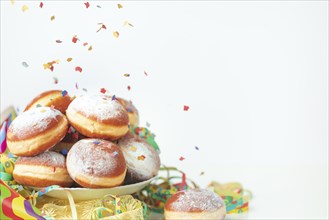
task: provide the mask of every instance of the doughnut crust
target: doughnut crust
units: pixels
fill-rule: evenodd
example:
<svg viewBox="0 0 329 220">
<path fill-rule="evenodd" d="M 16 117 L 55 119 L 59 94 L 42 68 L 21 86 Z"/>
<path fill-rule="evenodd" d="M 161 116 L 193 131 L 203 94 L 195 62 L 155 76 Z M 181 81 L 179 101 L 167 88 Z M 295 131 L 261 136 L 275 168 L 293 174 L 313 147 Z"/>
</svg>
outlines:
<svg viewBox="0 0 329 220">
<path fill-rule="evenodd" d="M 13 176 L 16 182 L 24 185 L 38 187 L 46 187 L 52 185 L 59 185 L 63 187 L 68 187 L 72 185 L 73 181 L 69 175 L 66 168 L 65 157 L 57 152 L 48 151 L 33 157 L 19 157 L 15 163 L 15 167 L 13 172 Z"/>
<path fill-rule="evenodd" d="M 138 111 L 134 105 L 133 105 L 131 101 L 128 101 L 122 98 L 116 98 L 122 105 L 127 111 L 128 112 L 129 122 L 130 126 L 138 126 L 139 122 L 139 115 Z"/>
<path fill-rule="evenodd" d="M 65 116 L 60 111 L 46 107 L 37 107 L 24 112 L 15 119 L 12 123 L 8 129 L 7 134 L 7 144 L 10 152 L 18 156 L 34 156 L 43 152 L 49 149 L 55 145 L 63 139 L 67 131 L 68 127 L 68 122 Z"/>
<path fill-rule="evenodd" d="M 124 180 L 126 173 L 126 163 L 122 152 L 118 146 L 111 142 L 105 140 L 97 139 L 82 139 L 73 145 L 67 156 L 67 168 L 69 173 L 73 180 L 83 187 L 94 188 L 107 188 L 117 186 L 122 184 Z"/>
<path fill-rule="evenodd" d="M 116 140 L 120 138 L 125 135 L 128 131 L 128 126 L 129 120 L 127 111 L 124 108 L 117 100 L 113 100 L 107 95 L 100 94 L 98 95 L 91 95 L 93 96 L 86 95 L 75 98 L 71 103 L 67 109 L 66 114 L 70 123 L 77 131 L 85 136 L 93 138 L 100 138 L 105 139 Z"/>
<path fill-rule="evenodd" d="M 129 132 L 123 138 L 118 141 L 118 144 L 122 150 L 127 164 L 127 173 L 125 181 L 126 184 L 136 183 L 142 181 L 147 180 L 157 175 L 160 168 L 160 159 L 159 155 L 150 144 L 149 144 L 143 139 Z"/>
<path fill-rule="evenodd" d="M 45 106 L 50 107 L 53 105 L 55 109 L 61 111 L 64 115 L 67 108 L 71 102 L 72 100 L 72 98 L 68 95 L 63 96 L 61 90 L 51 90 L 42 93 L 35 97 L 26 107 L 24 111 L 26 111 L 30 109 L 38 107 L 39 105 L 41 106 Z"/>
<path fill-rule="evenodd" d="M 225 205 L 222 199 L 218 195 L 211 191 L 207 189 L 192 189 L 176 192 L 172 197 L 168 199 L 165 205 L 164 210 L 165 220 L 175 219 L 224 219 L 226 215 L 226 210 Z"/>
</svg>

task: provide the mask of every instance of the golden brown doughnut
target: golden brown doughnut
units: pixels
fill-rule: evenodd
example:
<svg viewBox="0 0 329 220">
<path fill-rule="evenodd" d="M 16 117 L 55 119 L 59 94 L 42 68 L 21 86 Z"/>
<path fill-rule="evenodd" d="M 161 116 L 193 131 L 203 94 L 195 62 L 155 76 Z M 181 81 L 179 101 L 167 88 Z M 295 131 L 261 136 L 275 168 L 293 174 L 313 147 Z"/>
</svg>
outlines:
<svg viewBox="0 0 329 220">
<path fill-rule="evenodd" d="M 124 107 L 127 110 L 129 118 L 129 122 L 130 126 L 138 126 L 139 122 L 139 115 L 138 111 L 134 105 L 133 105 L 131 101 L 128 101 L 122 98 L 116 98 Z"/>
<path fill-rule="evenodd" d="M 226 215 L 226 210 L 225 205 L 222 199 L 218 195 L 211 191 L 207 189 L 192 189 L 188 190 L 180 191 L 173 195 L 167 201 L 164 208 L 164 214 L 166 220 L 177 219 L 224 219 Z"/>
<path fill-rule="evenodd" d="M 66 168 L 65 157 L 57 152 L 48 151 L 33 157 L 20 157 L 16 160 L 14 169 L 13 174 L 14 180 L 20 184 L 29 186 L 40 187 L 46 187 L 52 185 L 59 185 L 63 187 L 68 187 L 72 185 L 73 181 L 69 175 Z"/>
<path fill-rule="evenodd" d="M 49 149 L 55 145 L 64 138 L 68 128 L 68 122 L 65 116 L 60 111 L 46 107 L 40 107 L 38 108 L 34 108 L 24 112 L 16 118 L 9 127 L 7 133 L 7 144 L 10 152 L 18 156 L 34 156 L 43 152 Z"/>
<path fill-rule="evenodd" d="M 73 180 L 83 187 L 94 188 L 105 188 L 117 186 L 122 184 L 124 180 L 126 173 L 126 163 L 122 152 L 118 146 L 111 142 L 105 140 L 97 139 L 82 139 L 73 145 L 67 156 L 67 168 L 69 173 Z"/>
<path fill-rule="evenodd" d="M 127 165 L 127 173 L 125 181 L 126 184 L 129 184 L 144 181 L 156 176 L 160 168 L 160 159 L 159 154 L 155 151 L 153 147 L 143 139 L 136 135 L 129 132 L 122 138 L 118 140 L 118 144 L 123 152 Z"/>
<path fill-rule="evenodd" d="M 85 136 L 95 138 L 100 138 L 105 139 L 116 140 L 120 138 L 125 135 L 128 131 L 128 125 L 129 121 L 127 112 L 121 104 L 117 100 L 113 100 L 107 95 L 100 94 L 98 95 L 86 95 L 75 98 L 71 103 L 67 109 L 66 114 L 70 123 L 77 131 Z"/>
<path fill-rule="evenodd" d="M 51 90 L 42 93 L 35 97 L 26 107 L 24 111 L 26 111 L 33 108 L 41 106 L 45 106 L 50 107 L 53 105 L 55 109 L 61 111 L 64 115 L 67 108 L 72 100 L 72 98 L 68 95 L 67 94 L 63 96 L 63 91 L 59 90 Z"/>
</svg>

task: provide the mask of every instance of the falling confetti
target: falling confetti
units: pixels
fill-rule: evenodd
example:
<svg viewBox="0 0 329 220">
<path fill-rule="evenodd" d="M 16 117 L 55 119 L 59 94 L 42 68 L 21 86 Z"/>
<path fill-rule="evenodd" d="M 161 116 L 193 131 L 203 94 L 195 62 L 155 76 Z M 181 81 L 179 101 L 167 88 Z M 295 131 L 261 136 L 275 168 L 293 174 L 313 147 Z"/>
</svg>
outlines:
<svg viewBox="0 0 329 220">
<path fill-rule="evenodd" d="M 131 87 L 129 86 L 127 86 L 128 91 L 132 90 L 131 89 Z"/>
<path fill-rule="evenodd" d="M 119 37 L 119 32 L 118 31 L 114 31 L 113 34 L 114 37 L 117 38 Z"/>
<path fill-rule="evenodd" d="M 148 75 L 146 71 L 145 70 L 144 73 L 147 77 Z"/>
<path fill-rule="evenodd" d="M 65 156 L 67 155 L 67 148 L 66 150 L 65 148 L 61 150 L 60 153 Z"/>
<path fill-rule="evenodd" d="M 87 92 L 89 91 L 85 88 L 81 89 L 85 92 Z"/>
<path fill-rule="evenodd" d="M 200 150 L 199 149 L 196 145 L 195 148 L 196 150 Z"/>
<path fill-rule="evenodd" d="M 69 93 L 65 90 L 62 91 L 62 96 L 64 97 Z"/>
<path fill-rule="evenodd" d="M 116 100 L 116 96 L 114 94 L 112 97 L 112 101 Z"/>
<path fill-rule="evenodd" d="M 127 73 L 123 75 L 126 77 L 130 77 L 130 74 Z"/>
<path fill-rule="evenodd" d="M 44 69 L 50 69 L 52 72 L 54 70 L 54 66 L 52 65 L 57 64 L 59 64 L 60 60 L 56 60 L 43 64 Z"/>
<path fill-rule="evenodd" d="M 151 125 L 149 122 L 146 122 L 146 126 L 149 128 Z"/>
<path fill-rule="evenodd" d="M 75 71 L 79 71 L 81 73 L 82 72 L 82 68 L 78 66 L 76 68 L 75 66 Z"/>
<path fill-rule="evenodd" d="M 53 77 L 54 83 L 54 84 L 58 84 L 58 78 L 57 77 Z"/>
<path fill-rule="evenodd" d="M 179 159 L 181 161 L 185 160 L 185 158 L 181 156 Z"/>
<path fill-rule="evenodd" d="M 87 8 L 91 7 L 90 6 L 89 2 L 85 2 L 87 3 L 84 3 L 86 7 Z"/>
<path fill-rule="evenodd" d="M 72 60 L 72 58 L 67 58 L 67 62 L 71 62 Z"/>
<path fill-rule="evenodd" d="M 123 26 L 127 26 L 134 27 L 132 24 L 127 21 L 124 21 L 124 22 Z"/>
<path fill-rule="evenodd" d="M 75 43 L 76 43 L 78 39 L 77 36 L 78 35 L 74 35 L 72 39 L 72 42 Z"/>
<path fill-rule="evenodd" d="M 56 43 L 62 43 L 62 41 L 60 40 L 56 40 Z"/>
<path fill-rule="evenodd" d="M 98 8 L 101 8 L 101 6 L 99 5 L 95 6 Z"/>
<path fill-rule="evenodd" d="M 55 20 L 55 16 L 51 16 L 50 20 L 52 21 Z"/>
<path fill-rule="evenodd" d="M 183 110 L 186 111 L 190 110 L 189 109 L 189 106 L 184 105 L 184 106 Z"/>
<path fill-rule="evenodd" d="M 42 8 L 43 8 L 43 2 L 40 2 L 39 7 Z"/>
<path fill-rule="evenodd" d="M 143 155 L 141 155 L 136 158 L 139 160 L 140 160 L 144 161 L 146 157 Z"/>
<path fill-rule="evenodd" d="M 23 61 L 25 62 L 22 62 L 22 66 L 26 68 L 30 66 L 26 63 L 28 62 Z"/>
<path fill-rule="evenodd" d="M 78 139 L 78 133 L 76 132 L 71 136 L 75 139 Z"/>
<path fill-rule="evenodd" d="M 100 141 L 94 141 L 92 142 L 96 145 L 100 144 Z"/>
<path fill-rule="evenodd" d="M 101 25 L 97 31 L 96 32 L 97 34 L 100 30 L 104 29 L 108 29 L 105 27 L 107 26 L 102 23 L 98 23 L 98 25 Z"/>
<path fill-rule="evenodd" d="M 93 49 L 92 46 L 89 46 L 88 51 L 91 51 Z"/>
<path fill-rule="evenodd" d="M 137 148 L 135 146 L 131 146 L 130 149 L 131 151 L 136 152 Z"/>
<path fill-rule="evenodd" d="M 28 10 L 29 9 L 27 5 L 23 5 L 22 8 L 23 13 L 24 12 Z"/>
<path fill-rule="evenodd" d="M 106 93 L 106 89 L 105 88 L 101 88 L 100 91 L 101 93 L 105 94 Z"/>
<path fill-rule="evenodd" d="M 124 8 L 123 7 L 121 4 L 117 4 L 118 9 Z"/>
<path fill-rule="evenodd" d="M 75 88 L 78 89 L 79 88 L 77 83 L 75 83 Z"/>
<path fill-rule="evenodd" d="M 82 46 L 87 46 L 89 44 L 86 42 L 82 44 L 84 45 Z"/>
<path fill-rule="evenodd" d="M 204 175 L 205 173 L 203 170 L 200 174 L 200 176 Z"/>
</svg>

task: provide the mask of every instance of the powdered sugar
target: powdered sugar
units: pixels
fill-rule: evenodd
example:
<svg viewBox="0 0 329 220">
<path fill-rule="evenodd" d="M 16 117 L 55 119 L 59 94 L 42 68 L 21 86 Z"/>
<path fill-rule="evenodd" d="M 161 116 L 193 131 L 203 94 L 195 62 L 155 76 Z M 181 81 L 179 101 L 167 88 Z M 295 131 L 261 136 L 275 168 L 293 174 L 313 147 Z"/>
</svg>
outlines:
<svg viewBox="0 0 329 220">
<path fill-rule="evenodd" d="M 146 180 L 151 178 L 157 174 L 160 167 L 160 159 L 158 153 L 145 141 L 134 135 L 129 132 L 124 138 L 120 139 L 118 143 L 122 150 L 128 167 L 128 171 L 133 176 L 137 177 L 138 180 Z"/>
<path fill-rule="evenodd" d="M 120 103 L 116 100 L 112 100 L 111 97 L 110 97 L 106 95 L 98 94 L 96 95 L 86 95 L 78 97 L 73 100 L 69 106 L 67 111 L 72 111 L 72 110 L 81 112 L 82 113 L 87 117 L 92 116 L 96 117 L 98 121 L 100 121 L 114 118 L 121 115 L 122 114 L 126 113 L 127 115 L 126 111 Z"/>
<path fill-rule="evenodd" d="M 22 137 L 31 134 L 37 133 L 41 133 L 47 129 L 49 124 L 54 120 L 58 121 L 58 116 L 62 116 L 61 112 L 55 109 L 52 109 L 48 107 L 37 107 L 39 108 L 34 108 L 24 112 L 20 115 L 14 120 L 9 128 L 9 132 L 18 137 Z"/>
<path fill-rule="evenodd" d="M 42 166 L 64 167 L 66 166 L 65 163 L 65 157 L 62 155 L 56 152 L 51 151 L 47 151 L 43 153 L 33 157 L 19 157 L 16 162 L 16 164 L 36 164 Z"/>
<path fill-rule="evenodd" d="M 214 211 L 224 205 L 223 201 L 218 195 L 211 191 L 206 189 L 190 189 L 192 190 L 187 190 L 179 192 L 178 191 L 179 196 L 177 200 L 172 202 L 171 205 L 171 209 L 177 211 L 182 211 L 186 212 L 191 211 Z M 175 196 L 174 194 L 173 199 Z"/>
<path fill-rule="evenodd" d="M 98 139 L 83 139 L 74 144 L 68 154 L 67 160 L 67 164 L 68 170 L 73 180 L 75 176 L 82 173 L 86 175 L 97 176 L 106 176 L 117 175 L 117 171 L 122 169 L 123 171 L 125 168 L 125 164 L 120 164 L 120 160 L 124 162 L 124 159 L 122 153 L 118 147 L 111 143 L 107 141 Z"/>
</svg>

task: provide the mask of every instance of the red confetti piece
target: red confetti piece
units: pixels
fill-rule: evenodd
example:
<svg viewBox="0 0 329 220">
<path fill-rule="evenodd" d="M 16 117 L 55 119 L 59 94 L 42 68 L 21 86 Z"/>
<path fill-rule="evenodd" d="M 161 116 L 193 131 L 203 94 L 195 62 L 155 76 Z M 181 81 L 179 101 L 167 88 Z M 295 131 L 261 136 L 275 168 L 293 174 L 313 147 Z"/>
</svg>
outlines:
<svg viewBox="0 0 329 220">
<path fill-rule="evenodd" d="M 181 161 L 185 160 L 185 158 L 181 156 L 179 159 Z"/>
<path fill-rule="evenodd" d="M 81 73 L 82 72 L 82 68 L 78 66 L 76 68 L 75 66 L 75 71 L 79 71 Z"/>
<path fill-rule="evenodd" d="M 184 105 L 184 111 L 188 111 L 189 110 L 189 106 Z"/>
<path fill-rule="evenodd" d="M 60 40 L 56 40 L 56 43 L 62 43 L 62 41 Z"/>
<path fill-rule="evenodd" d="M 131 89 L 131 87 L 129 86 L 127 86 L 128 91 L 132 90 Z"/>
<path fill-rule="evenodd" d="M 147 77 L 148 75 L 146 71 L 145 70 L 144 73 Z"/>
<path fill-rule="evenodd" d="M 53 76 L 54 84 L 58 84 L 58 78 L 54 77 Z"/>
<path fill-rule="evenodd" d="M 72 42 L 75 43 L 76 43 L 78 39 L 77 36 L 78 35 L 74 35 L 72 39 Z"/>
<path fill-rule="evenodd" d="M 95 32 L 97 33 L 102 29 L 107 29 L 105 25 L 103 23 L 99 23 L 97 24 L 102 26 Z"/>
<path fill-rule="evenodd" d="M 89 44 L 86 42 L 82 44 L 84 45 L 82 46 L 87 46 Z"/>
<path fill-rule="evenodd" d="M 40 2 L 39 7 L 42 8 L 43 8 L 43 2 Z"/>
<path fill-rule="evenodd" d="M 75 139 L 78 139 L 78 133 L 76 132 L 71 136 Z"/>
<path fill-rule="evenodd" d="M 89 2 L 85 2 L 87 3 L 84 3 L 86 7 L 87 8 L 91 7 L 90 6 Z"/>
<path fill-rule="evenodd" d="M 101 88 L 100 91 L 101 93 L 105 94 L 106 93 L 106 89 L 105 88 Z"/>
</svg>

